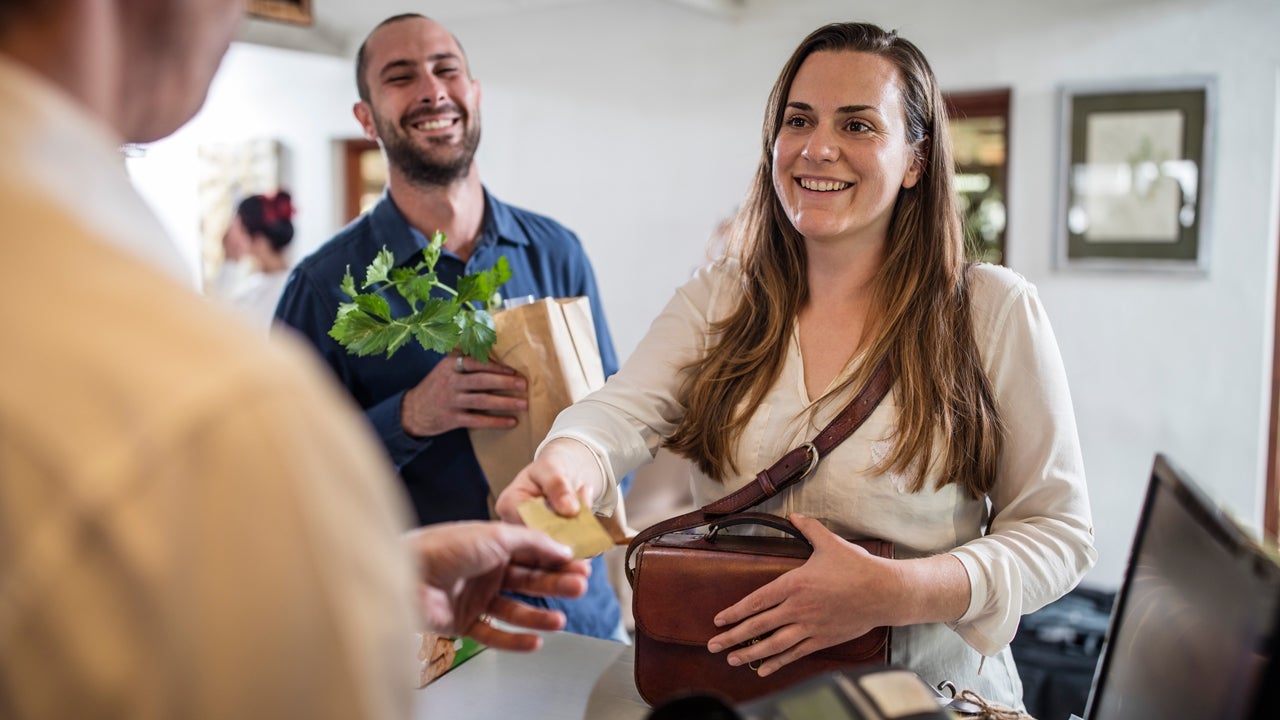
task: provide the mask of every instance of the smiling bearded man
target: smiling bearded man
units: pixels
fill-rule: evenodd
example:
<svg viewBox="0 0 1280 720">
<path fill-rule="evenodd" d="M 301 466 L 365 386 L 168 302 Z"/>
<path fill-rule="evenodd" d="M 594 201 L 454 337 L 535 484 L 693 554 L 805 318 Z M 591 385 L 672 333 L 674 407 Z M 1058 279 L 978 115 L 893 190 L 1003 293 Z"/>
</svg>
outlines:
<svg viewBox="0 0 1280 720">
<path fill-rule="evenodd" d="M 418 105 L 405 112 L 397 123 L 391 117 L 381 115 L 371 103 L 366 89 L 355 112 L 367 131 L 370 123 L 375 127 L 375 137 L 382 145 L 387 163 L 413 184 L 425 187 L 439 186 L 446 187 L 467 177 L 471 170 L 480 139 L 481 127 L 478 104 L 464 108 L 447 99 L 435 106 Z M 429 134 L 424 137 L 426 145 L 416 144 L 413 138 L 415 134 L 432 132 L 450 127 L 456 123 L 463 124 L 463 134 L 457 141 L 447 136 Z"/>
<path fill-rule="evenodd" d="M 352 109 L 367 138 L 380 142 L 388 165 L 388 190 L 376 205 L 296 267 L 275 314 L 310 340 L 365 412 L 398 469 L 421 524 L 489 517 L 489 486 L 468 437 L 468 428 L 509 428 L 515 425 L 514 413 L 525 407 L 526 380 L 501 365 L 434 353 L 412 344 L 401 348 L 393 358 L 351 356 L 328 335 L 339 304 L 346 300 L 339 287 L 347 267 L 363 267 L 385 246 L 402 263 L 416 263 L 431 234 L 439 230 L 448 238 L 435 269 L 441 282 L 455 287 L 460 276 L 491 268 L 501 256 L 507 258 L 513 277 L 502 289 L 507 297 L 589 297 L 605 375 L 616 372 L 617 362 L 592 269 L 577 236 L 552 219 L 500 202 L 482 186 L 474 158 L 480 137 L 480 83 L 471 76 L 461 45 L 445 27 L 419 14 L 390 17 L 372 30 L 356 56 L 356 81 L 360 100 Z M 587 595 L 575 601 L 551 600 L 548 605 L 566 612 L 568 632 L 624 640 L 617 601 L 601 558 L 595 558 Z M 407 314 L 407 306 L 398 297 L 388 298 L 393 314 Z"/>
</svg>

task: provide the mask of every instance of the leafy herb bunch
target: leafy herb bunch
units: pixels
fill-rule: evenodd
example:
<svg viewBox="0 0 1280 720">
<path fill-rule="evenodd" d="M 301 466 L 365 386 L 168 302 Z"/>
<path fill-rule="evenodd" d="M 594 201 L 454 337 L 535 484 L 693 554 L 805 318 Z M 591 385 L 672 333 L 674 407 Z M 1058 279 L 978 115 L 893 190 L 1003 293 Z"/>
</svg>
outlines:
<svg viewBox="0 0 1280 720">
<path fill-rule="evenodd" d="M 439 281 L 435 270 L 445 239 L 444 233 L 437 231 L 431 237 L 420 262 L 413 266 L 396 267 L 394 254 L 384 246 L 367 268 L 364 282 L 358 290 L 348 267 L 340 288 L 350 301 L 341 303 L 329 335 L 351 353 L 360 356 L 384 353 L 390 357 L 413 338 L 424 348 L 443 354 L 458 348 L 465 354 L 483 362 L 488 360 L 496 335 L 491 313 L 502 301 L 496 290 L 512 276 L 506 258 L 501 256 L 491 269 L 460 277 L 456 290 Z M 390 304 L 383 293 L 394 289 L 407 303 L 411 312 L 406 316 L 393 317 Z M 447 297 L 432 296 L 432 289 L 444 290 Z"/>
</svg>

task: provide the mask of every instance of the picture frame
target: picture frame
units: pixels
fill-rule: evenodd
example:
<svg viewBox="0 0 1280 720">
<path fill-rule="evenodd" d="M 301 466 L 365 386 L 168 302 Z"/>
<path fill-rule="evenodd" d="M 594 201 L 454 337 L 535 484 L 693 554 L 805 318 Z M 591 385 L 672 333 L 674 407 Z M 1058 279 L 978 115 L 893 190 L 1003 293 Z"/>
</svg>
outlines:
<svg viewBox="0 0 1280 720">
<path fill-rule="evenodd" d="M 252 17 L 300 25 L 313 25 L 313 20 L 312 0 L 247 0 L 247 13 Z"/>
<path fill-rule="evenodd" d="M 1067 269 L 1208 272 L 1212 174 L 1212 130 L 1216 98 L 1216 82 L 1210 77 L 1189 77 L 1123 84 L 1063 87 L 1060 98 L 1062 135 L 1060 160 L 1056 266 Z"/>
</svg>

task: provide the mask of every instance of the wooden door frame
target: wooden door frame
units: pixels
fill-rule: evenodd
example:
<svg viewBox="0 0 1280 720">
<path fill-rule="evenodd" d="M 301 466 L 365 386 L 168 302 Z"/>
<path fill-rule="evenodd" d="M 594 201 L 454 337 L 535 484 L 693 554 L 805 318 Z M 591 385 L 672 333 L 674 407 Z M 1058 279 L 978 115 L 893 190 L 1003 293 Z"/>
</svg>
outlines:
<svg viewBox="0 0 1280 720">
<path fill-rule="evenodd" d="M 370 150 L 377 150 L 379 146 L 377 142 L 361 138 L 342 140 L 343 204 L 343 223 L 349 222 L 360 214 L 360 201 L 363 191 L 363 181 L 361 175 L 360 158 L 363 153 Z"/>
<path fill-rule="evenodd" d="M 998 89 L 944 93 L 944 99 L 949 119 L 961 119 L 969 117 L 999 117 L 1003 119 L 1002 139 L 1005 150 L 1004 160 L 1001 167 L 1003 200 L 1006 214 L 1005 230 L 1001 242 L 1001 264 L 1009 268 L 1008 217 L 1011 208 L 1009 174 L 1011 110 L 1012 88 L 1000 88 Z"/>
</svg>

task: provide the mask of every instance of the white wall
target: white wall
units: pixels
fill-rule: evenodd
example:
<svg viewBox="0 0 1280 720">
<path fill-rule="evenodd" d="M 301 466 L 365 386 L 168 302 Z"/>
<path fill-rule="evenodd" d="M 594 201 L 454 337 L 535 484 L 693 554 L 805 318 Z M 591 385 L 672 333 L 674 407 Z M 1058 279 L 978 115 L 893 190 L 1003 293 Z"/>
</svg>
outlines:
<svg viewBox="0 0 1280 720">
<path fill-rule="evenodd" d="M 822 22 L 861 18 L 897 28 L 926 51 L 946 90 L 1013 87 L 1009 264 L 1035 282 L 1053 319 L 1072 384 L 1094 506 L 1101 562 L 1088 581 L 1114 587 L 1120 579 L 1152 456 L 1165 450 L 1248 523 L 1260 526 L 1277 230 L 1277 141 L 1280 4 L 1272 0 L 1135 0 L 1065 4 L 1019 0 L 901 0 L 853 10 L 849 1 L 751 2 L 744 20 L 730 23 L 662 2 L 595 2 L 452 25 L 484 87 L 484 132 L 480 160 L 485 183 L 502 198 L 555 216 L 581 234 L 596 266 L 620 354 L 629 353 L 672 290 L 700 260 L 708 233 L 738 204 L 758 157 L 758 137 L 764 99 L 783 61 L 802 36 Z M 1201 277 L 1054 271 L 1051 261 L 1058 139 L 1057 90 L 1060 84 L 1191 75 L 1215 75 L 1219 89 L 1209 275 Z M 354 93 L 346 61 L 239 46 L 219 76 L 207 111 L 173 143 L 190 145 L 194 135 L 276 135 L 295 151 L 295 184 L 301 208 L 300 244 L 311 247 L 334 228 L 331 138 L 356 134 L 348 109 Z M 194 207 L 166 198 L 171 223 L 192 222 Z M 176 195 L 181 168 L 165 168 L 167 194 Z M 158 145 L 147 162 L 161 159 Z"/>
</svg>

